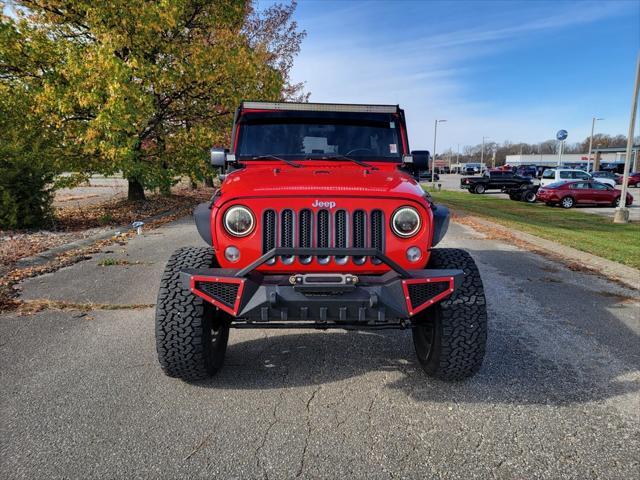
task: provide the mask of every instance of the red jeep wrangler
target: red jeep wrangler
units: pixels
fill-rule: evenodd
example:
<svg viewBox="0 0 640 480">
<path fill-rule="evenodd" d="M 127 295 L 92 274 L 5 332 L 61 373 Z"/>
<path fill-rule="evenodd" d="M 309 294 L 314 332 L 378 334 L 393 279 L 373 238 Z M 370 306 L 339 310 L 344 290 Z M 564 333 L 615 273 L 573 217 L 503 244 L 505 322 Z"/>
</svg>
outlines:
<svg viewBox="0 0 640 480">
<path fill-rule="evenodd" d="M 163 371 L 170 376 L 192 381 L 213 375 L 223 364 L 230 328 L 311 328 L 374 329 L 411 328 L 418 360 L 428 374 L 444 379 L 460 379 L 472 375 L 481 367 L 487 336 L 487 317 L 482 281 L 472 257 L 463 250 L 434 248 L 445 235 L 450 218 L 447 208 L 435 205 L 415 180 L 419 170 L 427 169 L 428 155 L 410 155 L 403 109 L 396 106 L 295 103 L 244 102 L 235 113 L 231 150 L 211 149 L 211 165 L 223 169 L 222 184 L 209 203 L 199 205 L 194 212 L 196 226 L 207 247 L 182 247 L 169 260 L 161 282 L 157 303 L 156 324 L 157 352 Z"/>
</svg>

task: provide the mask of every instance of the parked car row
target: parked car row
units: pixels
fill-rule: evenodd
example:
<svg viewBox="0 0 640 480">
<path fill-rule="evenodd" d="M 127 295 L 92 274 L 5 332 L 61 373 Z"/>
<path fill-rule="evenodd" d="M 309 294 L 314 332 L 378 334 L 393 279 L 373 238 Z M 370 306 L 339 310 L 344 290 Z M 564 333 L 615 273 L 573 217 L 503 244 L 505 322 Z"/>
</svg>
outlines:
<svg viewBox="0 0 640 480">
<path fill-rule="evenodd" d="M 614 188 L 618 181 L 617 175 L 604 171 L 593 172 L 593 175 L 580 170 L 556 168 L 545 170 L 539 186 L 534 184 L 531 178 L 524 177 L 502 169 L 487 171 L 481 177 L 463 177 L 460 181 L 460 188 L 475 194 L 482 194 L 490 190 L 499 190 L 508 194 L 510 199 L 516 201 L 524 201 L 529 203 L 542 202 L 552 206 L 559 205 L 565 208 L 571 208 L 577 205 L 595 205 L 616 206 L 620 204 L 621 191 Z M 639 186 L 640 181 L 640 174 L 634 173 L 629 178 L 629 185 Z M 625 202 L 627 206 L 632 204 L 633 198 L 628 192 Z"/>
</svg>

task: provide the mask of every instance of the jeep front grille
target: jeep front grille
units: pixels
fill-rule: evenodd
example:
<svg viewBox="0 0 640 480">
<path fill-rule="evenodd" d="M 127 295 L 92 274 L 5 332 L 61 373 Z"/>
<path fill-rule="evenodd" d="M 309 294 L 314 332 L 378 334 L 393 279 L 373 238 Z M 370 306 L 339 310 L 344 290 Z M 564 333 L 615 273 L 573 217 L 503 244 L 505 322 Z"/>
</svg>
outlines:
<svg viewBox="0 0 640 480">
<path fill-rule="evenodd" d="M 385 230 L 384 215 L 381 210 L 373 210 L 369 212 L 358 210 L 351 212 L 342 209 L 334 212 L 326 209 L 321 209 L 315 212 L 308 209 L 297 211 L 290 209 L 285 209 L 279 212 L 270 209 L 263 212 L 262 250 L 264 254 L 275 247 L 328 248 L 374 248 L 384 253 L 384 234 Z M 348 262 L 348 256 L 335 256 L 334 261 L 340 264 Z M 330 257 L 319 256 L 317 260 L 321 264 L 326 264 L 332 261 Z M 363 257 L 353 257 L 354 263 L 361 265 L 368 260 Z M 277 259 L 286 264 L 292 263 L 295 257 L 284 257 Z M 312 257 L 300 257 L 300 261 L 306 264 L 312 261 Z M 381 262 L 377 259 L 370 259 L 375 265 Z M 272 264 L 278 260 L 274 258 L 267 263 Z"/>
</svg>

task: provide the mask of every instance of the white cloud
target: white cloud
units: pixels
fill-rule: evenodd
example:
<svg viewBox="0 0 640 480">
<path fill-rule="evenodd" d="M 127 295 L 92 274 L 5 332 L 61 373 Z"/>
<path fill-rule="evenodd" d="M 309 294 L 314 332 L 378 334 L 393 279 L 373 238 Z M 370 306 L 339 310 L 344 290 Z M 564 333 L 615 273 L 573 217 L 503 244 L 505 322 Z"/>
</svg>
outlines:
<svg viewBox="0 0 640 480">
<path fill-rule="evenodd" d="M 525 97 L 527 108 L 517 105 L 506 109 L 487 102 L 470 102 L 468 93 L 472 74 L 465 66 L 466 59 L 498 54 L 520 38 L 532 34 L 539 35 L 551 30 L 595 21 L 602 18 L 620 14 L 625 5 L 583 3 L 580 8 L 564 8 L 564 12 L 531 18 L 523 22 L 506 22 L 503 17 L 499 23 L 509 27 L 497 27 L 492 23 L 470 28 L 462 27 L 445 32 L 416 36 L 411 33 L 397 37 L 373 35 L 345 28 L 353 17 L 362 14 L 362 5 L 347 4 L 346 8 L 309 19 L 301 19 L 301 27 L 308 30 L 309 35 L 295 64 L 292 76 L 295 81 L 305 80 L 312 94 L 311 102 L 399 103 L 406 111 L 412 148 L 431 148 L 433 139 L 433 122 L 435 118 L 445 118 L 449 121 L 439 129 L 438 151 L 461 144 L 478 144 L 484 134 L 499 142 L 504 140 L 536 142 L 553 137 L 558 128 L 568 128 L 573 141 L 579 141 L 588 134 L 589 125 L 568 125 L 569 120 L 581 114 L 576 105 L 546 104 L 543 99 L 533 108 Z M 625 131 L 623 126 L 611 121 L 607 126 L 614 132 Z M 590 123 L 590 117 L 584 123 Z"/>
</svg>

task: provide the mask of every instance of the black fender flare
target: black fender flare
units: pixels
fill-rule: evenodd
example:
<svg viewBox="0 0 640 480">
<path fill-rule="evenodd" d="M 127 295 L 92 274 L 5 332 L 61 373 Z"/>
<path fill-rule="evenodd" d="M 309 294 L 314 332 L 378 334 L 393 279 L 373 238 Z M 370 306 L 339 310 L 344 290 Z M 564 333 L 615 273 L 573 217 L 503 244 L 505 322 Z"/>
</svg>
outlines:
<svg viewBox="0 0 640 480">
<path fill-rule="evenodd" d="M 193 212 L 194 219 L 198 233 L 205 242 L 212 247 L 211 214 L 212 202 L 206 202 L 197 205 Z"/>
<path fill-rule="evenodd" d="M 450 220 L 450 214 L 449 210 L 446 206 L 442 205 L 435 205 L 432 209 L 433 213 L 433 220 L 434 224 L 433 229 L 433 236 L 431 246 L 431 248 L 435 247 L 444 237 L 448 229 L 449 224 Z"/>
</svg>

